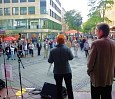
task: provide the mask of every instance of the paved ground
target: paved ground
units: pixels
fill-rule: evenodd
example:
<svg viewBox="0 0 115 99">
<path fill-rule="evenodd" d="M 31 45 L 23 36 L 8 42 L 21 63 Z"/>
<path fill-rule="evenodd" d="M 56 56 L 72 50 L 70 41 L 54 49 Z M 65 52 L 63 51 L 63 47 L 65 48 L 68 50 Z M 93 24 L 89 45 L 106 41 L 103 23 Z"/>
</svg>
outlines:
<svg viewBox="0 0 115 99">
<path fill-rule="evenodd" d="M 21 65 L 21 76 L 22 86 L 28 88 L 26 87 L 33 88 L 42 88 L 44 83 L 45 82 L 54 83 L 55 85 L 55 81 L 54 80 L 52 70 L 53 68 L 53 66 L 47 76 L 48 67 L 49 69 L 49 64 L 46 59 L 43 58 L 43 51 L 42 49 L 41 56 L 37 56 L 37 50 L 35 50 L 34 53 L 34 57 L 30 57 L 30 56 L 27 58 L 21 58 L 23 64 L 25 68 L 24 70 Z M 73 77 L 72 81 L 73 79 L 73 90 L 76 91 L 90 91 L 90 84 L 89 80 L 90 81 L 88 76 L 86 72 L 87 70 L 87 59 L 86 59 L 84 51 L 80 51 L 80 49 L 79 48 L 78 54 L 78 58 L 75 58 L 70 62 L 72 70 Z M 19 71 L 18 60 L 10 60 L 9 63 L 10 64 L 12 65 L 13 71 L 13 81 L 8 81 L 8 86 L 13 86 L 20 87 Z M 3 62 L 3 57 L 0 57 L 0 64 L 4 63 Z M 0 79 L 2 79 L 1 67 L 0 70 Z M 113 87 L 113 91 L 115 91 L 115 83 L 114 81 Z M 63 85 L 65 86 L 64 82 Z M 72 50 L 73 52 L 73 49 Z"/>
</svg>

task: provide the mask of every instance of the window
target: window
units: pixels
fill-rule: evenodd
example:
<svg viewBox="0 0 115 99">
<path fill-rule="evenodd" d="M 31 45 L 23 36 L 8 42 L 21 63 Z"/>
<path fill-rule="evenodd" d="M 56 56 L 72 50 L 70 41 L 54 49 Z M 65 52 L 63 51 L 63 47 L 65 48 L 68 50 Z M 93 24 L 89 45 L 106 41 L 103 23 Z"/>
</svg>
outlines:
<svg viewBox="0 0 115 99">
<path fill-rule="evenodd" d="M 46 7 L 46 1 L 40 1 L 40 7 Z"/>
<path fill-rule="evenodd" d="M 35 2 L 35 0 L 28 0 L 28 2 Z"/>
<path fill-rule="evenodd" d="M 40 14 L 46 14 L 46 1 L 40 1 Z"/>
<path fill-rule="evenodd" d="M 26 29 L 27 27 L 27 20 L 25 19 L 16 19 L 15 22 L 16 20 L 15 24 L 16 22 L 16 29 Z"/>
<path fill-rule="evenodd" d="M 50 5 L 52 5 L 52 0 L 50 0 Z"/>
<path fill-rule="evenodd" d="M 2 3 L 2 0 L 0 0 L 0 3 Z"/>
<path fill-rule="evenodd" d="M 20 10 L 20 14 L 22 15 L 26 15 L 27 13 L 27 8 L 25 7 L 21 7 Z"/>
<path fill-rule="evenodd" d="M 10 8 L 4 8 L 4 15 L 10 15 Z"/>
<path fill-rule="evenodd" d="M 26 2 L 28 0 L 20 0 L 20 2 Z"/>
<path fill-rule="evenodd" d="M 4 0 L 4 3 L 10 3 L 10 0 Z"/>
<path fill-rule="evenodd" d="M 50 17 L 52 14 L 52 12 L 50 8 Z"/>
<path fill-rule="evenodd" d="M 18 3 L 18 0 L 12 0 L 12 3 Z"/>
<path fill-rule="evenodd" d="M 0 8 L 0 16 L 2 16 L 3 15 L 2 10 L 2 8 Z"/>
<path fill-rule="evenodd" d="M 35 14 L 35 7 L 28 7 L 28 14 Z"/>
<path fill-rule="evenodd" d="M 40 10 L 40 14 L 46 14 L 46 7 L 41 7 Z"/>
<path fill-rule="evenodd" d="M 12 15 L 18 15 L 19 13 L 19 8 L 17 7 L 13 7 L 12 10 Z"/>
</svg>

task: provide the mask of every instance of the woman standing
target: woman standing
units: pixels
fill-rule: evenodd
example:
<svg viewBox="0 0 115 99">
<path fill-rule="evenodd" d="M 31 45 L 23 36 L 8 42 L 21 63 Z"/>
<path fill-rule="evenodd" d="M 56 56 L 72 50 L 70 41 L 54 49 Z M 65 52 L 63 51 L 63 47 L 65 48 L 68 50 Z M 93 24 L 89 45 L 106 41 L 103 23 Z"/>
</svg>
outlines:
<svg viewBox="0 0 115 99">
<path fill-rule="evenodd" d="M 71 48 L 69 48 L 64 44 L 65 42 L 65 36 L 63 34 L 59 34 L 57 37 L 57 43 L 56 47 L 55 47 L 51 49 L 48 61 L 49 63 L 53 63 L 54 61 L 54 68 L 53 72 L 54 74 L 54 78 L 56 82 L 57 90 L 57 99 L 64 99 L 62 93 L 62 82 L 64 78 L 65 82 L 67 90 L 68 95 L 68 99 L 74 99 L 72 88 L 72 72 L 70 67 L 69 60 L 72 60 L 73 59 L 73 55 L 70 49 Z"/>
<path fill-rule="evenodd" d="M 33 58 L 33 54 L 34 44 L 31 42 L 30 42 L 29 47 L 30 53 Z"/>
</svg>

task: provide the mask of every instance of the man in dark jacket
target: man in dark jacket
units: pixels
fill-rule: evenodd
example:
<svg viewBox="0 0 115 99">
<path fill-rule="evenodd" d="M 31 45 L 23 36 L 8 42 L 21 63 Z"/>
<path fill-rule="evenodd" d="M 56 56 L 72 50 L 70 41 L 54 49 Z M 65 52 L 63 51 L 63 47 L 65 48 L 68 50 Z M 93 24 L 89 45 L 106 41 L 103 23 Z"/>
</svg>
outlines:
<svg viewBox="0 0 115 99">
<path fill-rule="evenodd" d="M 40 50 L 41 52 L 42 45 L 40 41 L 40 39 L 37 43 L 37 46 L 36 44 L 38 51 L 38 57 L 40 54 Z"/>
<path fill-rule="evenodd" d="M 72 88 L 72 73 L 69 62 L 68 61 L 73 59 L 73 55 L 70 49 L 64 44 L 65 42 L 65 36 L 63 34 L 59 34 L 57 37 L 57 43 L 59 44 L 55 45 L 57 46 L 51 49 L 48 61 L 49 63 L 53 63 L 54 61 L 54 68 L 53 72 L 54 74 L 54 78 L 56 82 L 57 90 L 57 99 L 64 99 L 62 95 L 62 82 L 64 78 L 67 90 L 68 95 L 68 99 L 74 99 Z"/>
</svg>

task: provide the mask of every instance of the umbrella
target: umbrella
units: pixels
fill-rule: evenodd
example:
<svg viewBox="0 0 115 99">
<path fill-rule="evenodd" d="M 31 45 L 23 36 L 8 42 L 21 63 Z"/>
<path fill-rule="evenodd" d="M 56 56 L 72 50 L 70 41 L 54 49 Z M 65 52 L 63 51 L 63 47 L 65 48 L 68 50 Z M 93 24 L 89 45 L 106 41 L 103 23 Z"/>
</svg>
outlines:
<svg viewBox="0 0 115 99">
<path fill-rule="evenodd" d="M 68 34 L 72 34 L 70 33 L 74 34 L 78 32 L 77 30 L 70 30 L 64 33 Z"/>
<path fill-rule="evenodd" d="M 14 37 L 10 36 L 6 37 L 2 40 L 7 41 L 13 41 L 18 40 Z"/>
</svg>

